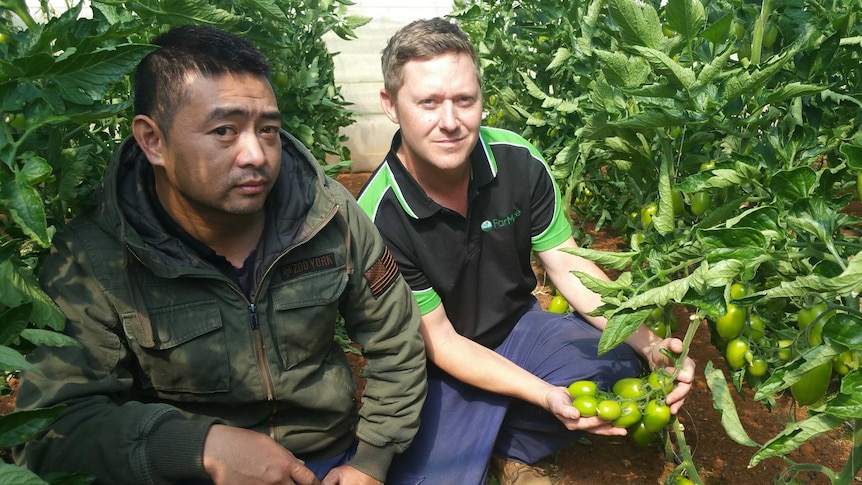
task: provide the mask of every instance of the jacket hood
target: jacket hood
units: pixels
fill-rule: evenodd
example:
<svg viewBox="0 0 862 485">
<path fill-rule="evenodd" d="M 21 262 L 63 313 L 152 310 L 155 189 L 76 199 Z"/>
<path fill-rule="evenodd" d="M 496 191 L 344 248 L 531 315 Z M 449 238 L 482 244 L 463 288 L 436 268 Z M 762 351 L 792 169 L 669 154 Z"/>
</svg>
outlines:
<svg viewBox="0 0 862 485">
<path fill-rule="evenodd" d="M 212 266 L 200 258 L 199 254 L 165 227 L 152 205 L 150 193 L 154 184 L 153 169 L 133 137 L 128 137 L 120 146 L 106 170 L 100 189 L 98 203 L 92 214 L 95 221 L 105 230 L 123 243 L 140 259 L 162 276 L 169 277 L 178 269 L 212 271 Z M 282 158 L 279 176 L 267 199 L 268 224 L 263 245 L 259 246 L 258 263 L 267 263 L 279 255 L 282 250 L 267 251 L 268 247 L 282 248 L 291 246 L 283 243 L 300 239 L 322 221 L 336 207 L 336 202 L 326 189 L 330 181 L 308 150 L 290 134 L 282 131 Z"/>
</svg>

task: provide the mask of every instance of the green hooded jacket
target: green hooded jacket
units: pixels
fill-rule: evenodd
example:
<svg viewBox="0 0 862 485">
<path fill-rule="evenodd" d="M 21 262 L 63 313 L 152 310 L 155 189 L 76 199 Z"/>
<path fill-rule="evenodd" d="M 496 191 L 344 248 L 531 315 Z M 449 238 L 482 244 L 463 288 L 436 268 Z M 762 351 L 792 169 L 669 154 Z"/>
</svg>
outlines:
<svg viewBox="0 0 862 485">
<path fill-rule="evenodd" d="M 208 478 L 202 466 L 203 443 L 210 425 L 220 423 L 263 432 L 305 461 L 323 460 L 342 452 L 358 437 L 360 446 L 350 464 L 382 482 L 394 454 L 405 450 L 416 432 L 426 391 L 424 346 L 419 332 L 419 309 L 377 231 L 346 189 L 325 175 L 310 153 L 293 137 L 283 132 L 282 167 L 275 187 L 267 199 L 268 221 L 256 254 L 255 289 L 249 297 L 234 282 L 179 239 L 167 234 L 148 200 L 153 171 L 133 139 L 126 140 L 107 169 L 96 206 L 72 220 L 59 233 L 41 271 L 41 284 L 67 316 L 65 333 L 80 342 L 82 347 L 40 347 L 27 358 L 43 373 L 24 372 L 17 399 L 18 410 L 66 405 L 60 419 L 41 435 L 15 450 L 15 461 L 41 474 L 53 471 L 79 471 L 95 475 L 101 484 L 170 484 L 185 478 Z M 334 339 L 339 314 L 351 339 L 361 345 L 367 365 L 361 408 L 354 399 L 356 386 L 344 352 Z"/>
</svg>

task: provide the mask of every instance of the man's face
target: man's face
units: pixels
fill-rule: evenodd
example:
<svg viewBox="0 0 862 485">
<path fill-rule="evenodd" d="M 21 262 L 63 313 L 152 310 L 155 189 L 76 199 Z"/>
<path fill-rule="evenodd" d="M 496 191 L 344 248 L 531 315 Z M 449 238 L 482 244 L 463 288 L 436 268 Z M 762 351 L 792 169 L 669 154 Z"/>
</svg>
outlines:
<svg viewBox="0 0 862 485">
<path fill-rule="evenodd" d="M 395 97 L 385 91 L 380 94 L 384 110 L 389 118 L 400 125 L 403 143 L 399 155 L 407 168 L 413 173 L 426 169 L 449 170 L 461 167 L 468 163 L 469 154 L 477 143 L 482 114 L 481 91 L 475 67 L 470 57 L 465 54 L 448 53 L 431 59 L 419 59 L 410 61 L 404 65 L 402 86 Z"/>
<path fill-rule="evenodd" d="M 177 111 L 173 122 L 156 160 L 150 160 L 157 169 L 157 188 L 160 200 L 176 219 L 197 222 L 222 219 L 226 216 L 242 216 L 255 214 L 260 212 L 279 172 L 281 157 L 281 145 L 279 131 L 281 118 L 271 86 L 265 78 L 247 74 L 227 74 L 211 78 L 197 75 L 189 79 L 187 100 Z"/>
</svg>

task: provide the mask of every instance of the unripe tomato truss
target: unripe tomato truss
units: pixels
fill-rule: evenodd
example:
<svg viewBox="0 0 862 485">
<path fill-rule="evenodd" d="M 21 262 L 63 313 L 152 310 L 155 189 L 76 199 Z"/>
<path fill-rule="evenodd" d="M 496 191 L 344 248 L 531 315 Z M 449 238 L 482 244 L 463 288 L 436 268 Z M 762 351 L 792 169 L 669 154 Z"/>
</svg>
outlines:
<svg viewBox="0 0 862 485">
<path fill-rule="evenodd" d="M 670 422 L 672 418 L 669 405 L 665 401 L 666 395 L 674 389 L 674 376 L 663 369 L 657 369 L 642 377 L 631 377 L 619 379 L 609 390 L 600 389 L 595 382 L 587 380 L 579 380 L 571 383 L 566 389 L 573 398 L 572 404 L 579 412 L 582 417 L 597 416 L 603 420 L 612 422 L 614 426 L 627 428 L 635 443 L 646 445 L 654 440 L 658 432 L 662 431 Z"/>
</svg>

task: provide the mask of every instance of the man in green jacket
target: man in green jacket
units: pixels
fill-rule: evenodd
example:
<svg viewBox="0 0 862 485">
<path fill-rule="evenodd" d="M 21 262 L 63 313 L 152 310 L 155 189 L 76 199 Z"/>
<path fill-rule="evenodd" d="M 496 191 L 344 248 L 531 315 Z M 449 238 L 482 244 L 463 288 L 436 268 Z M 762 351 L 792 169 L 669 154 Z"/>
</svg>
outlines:
<svg viewBox="0 0 862 485">
<path fill-rule="evenodd" d="M 361 484 L 382 483 L 393 456 L 407 448 L 414 436 L 426 390 L 423 343 L 418 332 L 419 310 L 376 229 L 347 190 L 326 176 L 306 148 L 280 128 L 281 117 L 268 77 L 270 68 L 264 56 L 247 41 L 210 27 L 187 26 L 172 30 L 153 41 L 158 47 L 141 62 L 136 73 L 133 137 L 124 142 L 107 169 L 97 205 L 71 221 L 58 236 L 42 271 L 42 285 L 68 317 L 65 332 L 81 343 L 81 347 L 40 348 L 28 357 L 42 373 L 25 372 L 17 400 L 20 410 L 65 404 L 61 417 L 47 431 L 14 452 L 17 462 L 40 473 L 81 470 L 108 484 Z M 361 409 L 357 406 L 351 369 L 334 335 L 339 314 L 351 339 L 361 344 L 368 365 Z"/>
</svg>

